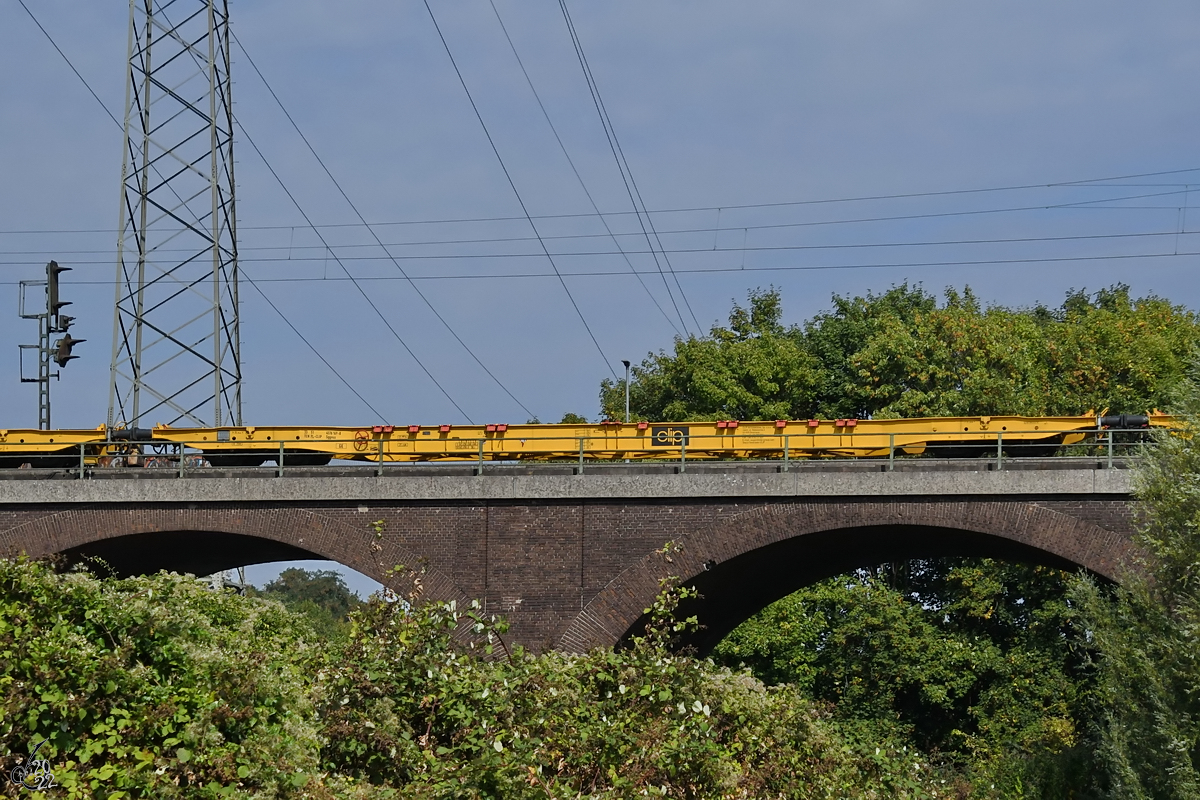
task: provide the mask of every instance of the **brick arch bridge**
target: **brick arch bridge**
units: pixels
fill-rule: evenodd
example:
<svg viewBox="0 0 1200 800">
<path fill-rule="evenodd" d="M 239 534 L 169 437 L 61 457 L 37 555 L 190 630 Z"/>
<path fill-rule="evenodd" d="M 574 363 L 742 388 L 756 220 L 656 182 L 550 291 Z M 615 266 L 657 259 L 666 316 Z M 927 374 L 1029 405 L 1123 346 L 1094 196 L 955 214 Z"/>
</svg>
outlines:
<svg viewBox="0 0 1200 800">
<path fill-rule="evenodd" d="M 781 474 L 729 468 L 680 474 L 614 469 L 573 476 L 526 470 L 480 476 L 409 470 L 397 475 L 363 477 L 360 470 L 337 476 L 57 481 L 0 480 L 0 555 L 101 557 L 120 575 L 168 569 L 201 575 L 243 564 L 306 558 L 334 560 L 404 592 L 387 571 L 396 564 L 420 567 L 423 596 L 440 600 L 481 598 L 488 610 L 509 617 L 513 639 L 535 650 L 551 648 L 577 652 L 615 644 L 637 629 L 663 578 L 675 576 L 704 594 L 692 610 L 705 626 L 692 643 L 705 652 L 751 613 L 804 585 L 862 566 L 916 557 L 986 555 L 1087 571 L 1115 581 L 1133 561 L 1128 476 L 1123 470 L 1084 469 L 930 472 L 832 472 L 813 469 Z"/>
</svg>

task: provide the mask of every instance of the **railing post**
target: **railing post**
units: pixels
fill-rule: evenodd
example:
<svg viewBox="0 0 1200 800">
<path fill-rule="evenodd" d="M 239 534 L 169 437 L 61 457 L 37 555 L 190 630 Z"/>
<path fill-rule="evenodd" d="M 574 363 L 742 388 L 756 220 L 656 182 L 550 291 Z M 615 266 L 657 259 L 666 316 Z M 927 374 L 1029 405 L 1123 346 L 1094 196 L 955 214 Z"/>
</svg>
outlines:
<svg viewBox="0 0 1200 800">
<path fill-rule="evenodd" d="M 1114 444 L 1113 439 L 1113 432 L 1110 430 L 1107 437 L 1107 469 L 1113 469 L 1113 448 Z"/>
<path fill-rule="evenodd" d="M 579 437 L 579 451 L 577 471 L 576 474 L 583 474 L 584 470 L 584 463 L 585 441 L 584 437 Z"/>
<path fill-rule="evenodd" d="M 376 477 L 382 477 L 383 473 L 384 457 L 384 440 L 382 434 L 381 434 L 378 440 Z"/>
<path fill-rule="evenodd" d="M 895 433 L 889 433 L 889 444 L 888 467 L 888 471 L 894 471 L 895 443 Z"/>
<path fill-rule="evenodd" d="M 484 467 L 484 455 L 485 439 L 478 439 L 478 464 L 475 475 L 482 475 Z"/>
<path fill-rule="evenodd" d="M 997 465 L 997 470 L 1002 470 L 1003 435 L 1003 431 L 999 431 L 997 437 L 997 447 L 996 451 Z"/>
<path fill-rule="evenodd" d="M 680 474 L 683 474 L 686 470 L 686 444 L 687 442 L 686 437 L 681 437 L 680 443 L 681 445 Z"/>
<path fill-rule="evenodd" d="M 177 478 L 184 478 L 185 464 L 185 457 L 186 459 L 185 451 L 186 445 L 182 441 L 178 445 L 178 469 Z"/>
<path fill-rule="evenodd" d="M 276 477 L 282 478 L 284 474 L 284 456 L 285 442 L 281 439 L 279 442 L 279 450 L 277 460 L 277 472 Z"/>
<path fill-rule="evenodd" d="M 79 478 L 80 480 L 84 479 L 86 466 L 85 463 L 85 444 L 81 442 L 79 446 L 80 447 L 79 470 Z"/>
<path fill-rule="evenodd" d="M 784 456 L 783 471 L 788 473 L 790 465 L 790 435 L 784 435 Z"/>
</svg>

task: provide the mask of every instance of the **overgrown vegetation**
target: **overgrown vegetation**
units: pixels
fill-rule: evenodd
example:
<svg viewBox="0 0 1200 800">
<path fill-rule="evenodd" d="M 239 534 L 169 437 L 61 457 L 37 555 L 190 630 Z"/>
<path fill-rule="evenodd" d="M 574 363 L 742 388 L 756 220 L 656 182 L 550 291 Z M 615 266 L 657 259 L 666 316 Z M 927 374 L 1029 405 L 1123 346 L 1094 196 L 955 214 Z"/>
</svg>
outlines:
<svg viewBox="0 0 1200 800">
<path fill-rule="evenodd" d="M 193 579 L 168 574 L 123 580 L 57 574 L 41 563 L 0 562 L 0 746 L 15 757 L 48 740 L 42 750 L 60 787 L 43 795 L 81 798 L 176 797 L 446 798 L 711 797 L 950 797 L 938 767 L 899 740 L 857 738 L 839 729 L 826 705 L 809 699 L 796 687 L 768 687 L 750 676 L 672 652 L 672 639 L 683 629 L 670 613 L 683 590 L 664 592 L 655 611 L 655 623 L 630 649 L 579 656 L 535 655 L 503 645 L 504 625 L 469 608 L 373 599 L 352 614 L 352 630 L 345 642 L 322 640 L 301 617 L 275 602 L 209 591 Z M 462 625 L 471 627 L 471 644 L 462 644 Z"/>
<path fill-rule="evenodd" d="M 978 559 L 957 559 L 890 565 L 828 580 L 778 601 L 731 633 L 716 649 L 716 662 L 734 666 L 747 665 L 766 682 L 795 685 L 805 696 L 830 703 L 840 724 L 873 736 L 901 739 L 950 765 L 977 787 L 975 797 L 1020 797 L 1019 785 L 1036 797 L 1066 797 L 1089 783 L 1088 705 L 1091 689 L 1087 646 L 1078 612 L 1068 599 L 1071 577 L 1057 570 Z"/>
<path fill-rule="evenodd" d="M 1137 489 L 1144 506 L 1143 528 L 1138 541 L 1151 557 L 1143 572 L 1131 575 L 1120 587 L 1110 591 L 1084 579 L 1076 583 L 1070 596 L 1080 609 L 1090 635 L 1090 651 L 1097 676 L 1093 711 L 1089 719 L 1099 773 L 1099 787 L 1106 797 L 1128 800 L 1191 800 L 1200 797 L 1200 535 L 1200 386 L 1192 384 L 1182 393 L 1179 408 L 1186 422 L 1182 436 L 1160 436 L 1154 456 L 1139 472 Z"/>
</svg>

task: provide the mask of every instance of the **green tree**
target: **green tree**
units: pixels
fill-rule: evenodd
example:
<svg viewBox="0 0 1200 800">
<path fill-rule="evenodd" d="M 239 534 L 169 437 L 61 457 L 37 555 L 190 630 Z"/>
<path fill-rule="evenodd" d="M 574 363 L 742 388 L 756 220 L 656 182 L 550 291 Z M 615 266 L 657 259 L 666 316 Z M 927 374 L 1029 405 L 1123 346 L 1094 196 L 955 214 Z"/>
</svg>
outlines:
<svg viewBox="0 0 1200 800">
<path fill-rule="evenodd" d="M 1088 627 L 1099 678 L 1093 722 L 1097 761 L 1102 771 L 1105 796 L 1127 800 L 1182 800 L 1200 797 L 1200 585 L 1200 491 L 1200 388 L 1189 382 L 1175 411 L 1184 419 L 1182 435 L 1163 434 L 1137 475 L 1137 492 L 1143 512 L 1141 532 L 1136 540 L 1148 554 L 1148 560 L 1111 592 L 1089 581 L 1081 581 L 1073 592 Z"/>
<path fill-rule="evenodd" d="M 720 418 L 751 419 L 803 418 L 814 411 L 811 401 L 817 380 L 817 360 L 804 349 L 800 330 L 783 326 L 780 292 L 772 289 L 751 291 L 747 308 L 735 303 L 727 327 L 714 327 L 707 338 L 676 338 L 673 354 L 652 354 L 632 369 L 631 410 L 636 419 L 690 420 Z M 624 382 L 604 379 L 600 393 L 602 413 L 613 419 L 624 419 Z"/>
<path fill-rule="evenodd" d="M 865 418 L 872 415 L 879 402 L 873 394 L 882 387 L 865 385 L 856 356 L 867 343 L 877 339 L 884 330 L 910 326 L 919 315 L 930 313 L 936 309 L 936 298 L 918 286 L 910 287 L 907 282 L 878 295 L 869 292 L 865 297 L 850 298 L 835 295 L 832 299 L 833 310 L 817 315 L 803 326 L 803 340 L 805 348 L 818 362 L 817 382 L 811 402 L 813 409 L 812 415 L 827 419 L 846 418 Z"/>
<path fill-rule="evenodd" d="M 357 595 L 350 590 L 340 573 L 330 570 L 310 571 L 298 568 L 290 568 L 285 570 L 274 580 L 264 586 L 258 595 L 281 602 L 291 610 L 302 614 L 310 620 L 316 632 L 325 637 L 341 637 L 348 633 L 348 615 L 362 603 Z"/>
<path fill-rule="evenodd" d="M 1200 326 L 1194 313 L 1155 296 L 1132 300 L 1127 286 L 1119 285 L 1090 294 L 1072 291 L 1046 327 L 1048 369 L 1051 379 L 1046 412 L 1057 415 L 1107 408 L 1123 413 L 1138 413 L 1169 405 L 1178 384 L 1184 379 L 1200 341 Z"/>
<path fill-rule="evenodd" d="M 1084 699 L 1080 681 L 1083 662 L 1075 616 L 1064 598 L 1068 576 L 1056 570 L 977 559 L 949 559 L 889 565 L 828 580 L 780 600 L 740 626 L 718 645 L 715 658 L 728 666 L 747 665 L 766 682 L 794 684 L 808 696 L 832 703 L 838 717 L 855 729 L 871 730 L 876 737 L 899 736 L 954 762 L 985 785 L 1023 783 L 1028 787 L 1068 787 L 1087 772 L 1086 750 L 1080 746 Z"/>
<path fill-rule="evenodd" d="M 974 416 L 979 415 L 1043 415 L 1049 388 L 1043 330 L 1029 315 L 996 307 L 983 310 L 969 288 L 962 295 L 947 289 L 945 306 L 915 312 L 906 319 L 895 316 L 884 317 L 866 343 L 850 360 L 857 369 L 866 408 L 876 417 Z"/>
<path fill-rule="evenodd" d="M 631 409 L 636 418 L 672 421 L 723 418 L 748 419 L 1007 415 L 1073 415 L 1109 408 L 1115 413 L 1141 413 L 1167 404 L 1172 388 L 1183 378 L 1193 348 L 1200 344 L 1200 321 L 1193 312 L 1153 296 L 1132 300 L 1127 286 L 1119 285 L 1093 293 L 1072 290 L 1058 308 L 1009 309 L 999 306 L 983 307 L 970 290 L 947 289 L 942 304 L 924 289 L 903 284 L 878 295 L 833 298 L 833 308 L 800 326 L 782 324 L 782 297 L 776 289 L 751 291 L 746 306 L 734 303 L 727 327 L 714 327 L 706 337 L 677 338 L 672 352 L 652 353 L 632 370 Z M 605 379 L 601 384 L 601 409 L 609 418 L 623 419 L 624 382 Z"/>
</svg>

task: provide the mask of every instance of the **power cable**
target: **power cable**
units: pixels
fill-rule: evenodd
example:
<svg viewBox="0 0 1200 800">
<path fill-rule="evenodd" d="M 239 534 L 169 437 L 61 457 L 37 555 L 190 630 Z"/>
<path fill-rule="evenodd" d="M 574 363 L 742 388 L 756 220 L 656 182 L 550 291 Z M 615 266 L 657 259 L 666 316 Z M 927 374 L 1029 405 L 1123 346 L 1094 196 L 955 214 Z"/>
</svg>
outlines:
<svg viewBox="0 0 1200 800">
<path fill-rule="evenodd" d="M 332 257 L 371 308 L 414 361 L 441 392 L 469 423 L 474 424 L 472 419 L 455 400 L 411 349 L 355 278 L 344 265 L 343 260 L 330 250 Z M 309 220 L 308 216 L 240 122 L 236 123 L 246 139 L 296 208 L 324 245 L 328 248 L 328 244 Z"/>
<path fill-rule="evenodd" d="M 28 7 L 24 0 L 17 1 L 50 43 L 101 107 L 114 123 L 123 128 L 122 124 L 112 113 L 71 61 Z"/>
<path fill-rule="evenodd" d="M 843 265 L 807 265 L 755 267 L 677 268 L 680 273 L 698 275 L 741 272 L 775 272 L 944 267 L 953 266 L 984 266 L 1075 262 L 1170 258 L 1200 255 L 1200 251 L 1182 252 L 1146 253 L 1028 258 L 990 259 L 904 263 L 866 263 Z M 519 273 L 484 275 L 446 275 L 414 276 L 413 280 L 470 280 L 548 278 L 558 277 L 556 273 Z M 599 270 L 568 273 L 573 277 L 604 277 L 626 275 L 625 271 Z M 316 278 L 282 278 L 278 281 L 318 281 L 324 279 Z M 386 278 L 367 278 L 359 280 L 389 280 Z"/>
<path fill-rule="evenodd" d="M 390 254 L 373 228 L 366 224 L 366 220 L 313 147 L 307 137 L 299 127 L 242 43 L 234 33 L 233 38 L 251 66 L 287 119 L 330 180 L 361 222 L 371 234 L 376 244 L 390 257 Z M 509 390 L 466 343 L 414 282 L 408 280 L 412 288 L 438 320 L 487 375 L 498 386 L 531 418 L 537 416 Z M 391 258 L 392 262 L 406 280 L 409 276 L 395 258 Z"/>
<path fill-rule="evenodd" d="M 1096 241 L 1196 235 L 1198 230 L 1166 231 L 1111 234 L 1094 234 L 1054 237 L 1026 237 L 900 242 L 860 243 L 821 245 L 768 245 L 739 248 L 674 248 L 667 251 L 674 254 L 737 253 L 744 250 L 767 252 L 877 249 L 886 248 L 961 246 L 985 244 L 1016 244 Z M 540 253 L 451 253 L 444 254 L 369 256 L 342 256 L 343 261 L 357 261 L 404 260 L 415 261 L 504 259 L 540 257 Z M 332 256 L 332 250 L 326 247 L 313 247 L 308 249 L 320 250 L 321 255 L 314 256 L 260 257 L 241 260 L 252 263 L 323 261 Z M 621 252 L 637 255 L 650 253 L 647 251 L 627 251 L 583 251 L 555 253 L 556 257 L 599 257 L 617 255 Z M 21 261 L 0 261 L 0 266 L 22 266 L 33 262 Z M 41 255 L 43 251 L 23 251 L 0 254 L 5 255 Z M 73 260 L 72 263 L 84 265 L 104 262 Z M 284 249 L 276 247 L 263 247 L 258 249 L 271 251 Z M 349 245 L 339 249 L 352 249 L 363 245 Z M 618 272 L 604 272 L 612 275 L 629 274 Z M 62 251 L 44 251 L 47 255 Z M 78 251 L 85 254 L 98 251 Z"/>
<path fill-rule="evenodd" d="M 678 268 L 682 274 L 701 275 L 740 272 L 787 272 L 906 268 L 926 268 L 956 266 L 983 266 L 1146 259 L 1179 258 L 1200 255 L 1200 251 L 1177 252 L 1022 258 L 893 263 L 883 262 L 840 265 L 829 264 L 752 267 Z M 454 280 L 459 281 L 558 278 L 554 272 L 526 272 L 520 273 L 437 275 L 412 276 L 411 280 L 424 281 Z M 371 282 L 402 280 L 398 277 L 353 277 L 337 278 L 288 276 L 276 278 L 257 278 L 258 283 L 294 283 L 342 281 Z M 571 272 L 570 277 L 608 277 L 628 275 L 626 271 L 606 270 Z M 112 285 L 111 281 L 76 281 L 71 285 Z M 17 285 L 18 281 L 0 281 L 0 285 Z"/>
<path fill-rule="evenodd" d="M 527 221 L 538 238 L 545 256 L 558 276 L 563 288 L 603 361 L 614 377 L 617 378 L 616 372 L 600 345 L 557 267 L 534 222 L 479 110 L 460 70 L 428 0 L 422 0 L 455 72 L 474 112 Z"/>
<path fill-rule="evenodd" d="M 743 249 L 756 250 L 823 250 L 971 245 L 982 244 L 1010 244 L 1100 240 L 1185 235 L 1194 235 L 1200 231 L 1169 231 L 1036 237 L 1021 237 L 900 242 L 859 242 L 855 243 L 769 246 L 758 246 L 746 248 L 670 248 L 669 253 L 724 252 L 739 252 Z M 381 246 L 388 248 L 463 244 L 529 242 L 536 241 L 536 237 L 511 237 L 386 243 Z M 527 257 L 537 254 L 489 254 L 467 253 L 386 257 L 409 260 L 457 258 L 471 259 L 484 258 Z M 85 255 L 106 253 L 106 250 L 51 250 L 0 251 L 0 256 L 25 255 Z M 239 254 L 256 251 L 296 251 L 317 250 L 324 255 L 326 248 L 322 246 L 239 246 Z M 748 228 L 742 225 L 737 228 L 701 228 L 660 231 L 664 235 L 710 233 Z M 557 252 L 556 256 L 589 255 L 645 254 L 650 251 L 618 251 Z M 598 238 L 612 238 L 607 234 L 577 234 L 543 237 L 546 241 Z M 378 247 L 371 244 L 338 245 L 339 251 Z M 285 259 L 254 259 L 259 260 L 318 260 L 314 257 L 289 257 Z M 385 257 L 365 257 L 347 256 L 346 260 L 378 260 Z M 158 253 L 191 252 L 187 250 L 157 249 Z M 773 225 L 747 226 L 757 230 L 778 227 Z M 0 262 L 1 265 L 25 262 Z M 637 236 L 631 233 L 618 235 Z"/>
<path fill-rule="evenodd" d="M 587 84 L 626 189 L 635 210 L 641 210 L 637 217 L 652 251 L 656 241 L 661 248 L 652 218 L 645 211 L 645 205 L 608 113 L 565 1 L 558 1 L 579 62 L 583 71 Z M 675 276 L 676 286 L 700 334 L 703 330 L 690 305 L 679 279 Z M 662 256 L 667 265 L 667 270 L 673 272 L 669 259 L 663 251 Z M 654 235 L 655 242 L 650 241 L 650 233 L 646 233 L 646 224 Z M 668 292 L 674 305 L 674 298 L 667 283 Z M 654 260 L 658 265 L 658 256 L 654 255 Z"/>
<path fill-rule="evenodd" d="M 675 331 L 679 335 L 679 328 L 665 311 L 624 252 L 619 241 L 598 206 L 570 155 L 539 94 L 518 52 L 506 26 L 503 21 L 494 0 L 488 0 L 507 42 L 544 117 L 572 171 L 585 195 L 604 227 L 607 235 L 618 249 L 632 272 L 655 306 Z M 554 239 L 560 237 L 543 237 L 549 239 Z"/>
<path fill-rule="evenodd" d="M 1121 180 L 1123 176 L 1053 183 L 1019 185 L 883 195 L 745 204 L 738 204 L 650 209 L 647 213 L 658 215 L 828 204 L 875 201 L 1052 188 L 1116 188 L 1124 186 L 1184 186 L 1188 184 L 1105 184 L 1104 181 Z M 375 227 L 477 223 L 515 221 L 526 222 L 529 218 L 525 216 L 484 217 L 381 221 L 366 224 Z M 80 229 L 0 230 L 0 235 L 81 234 L 112 234 L 114 230 L 106 228 Z M 533 220 L 593 218 L 597 213 L 574 213 L 531 215 Z M 282 224 L 281 225 L 239 226 L 239 230 L 288 230 L 298 226 Z M 1014 210 L 1035 210 L 1071 207 L 1078 204 L 1062 204 L 993 210 L 999 212 Z M 1160 172 L 1133 174 L 1130 178 L 1200 171 L 1199 167 Z M 334 229 L 363 227 L 363 223 L 328 223 L 317 226 L 322 229 Z M 602 217 L 615 217 L 637 215 L 636 211 L 599 212 Z M 1111 207 L 1127 210 L 1175 209 L 1174 206 Z M 1115 202 L 1132 197 L 1093 201 L 1079 201 L 1079 203 Z M 945 215 L 937 211 L 923 216 L 933 218 Z M 1181 189 L 1164 195 L 1182 194 L 1186 191 Z M 843 221 L 835 220 L 827 224 L 836 224 Z M 915 217 L 897 217 L 893 219 L 906 219 Z M 993 213 L 986 210 L 974 213 Z M 894 218 L 875 218 L 885 220 Z"/>
<path fill-rule="evenodd" d="M 256 281 L 246 276 L 246 280 L 254 287 L 259 294 L 283 321 L 336 377 L 380 420 L 386 422 L 386 417 L 373 407 L 365 397 L 354 388 L 349 382 L 316 348 L 296 327 L 266 294 Z"/>
</svg>

